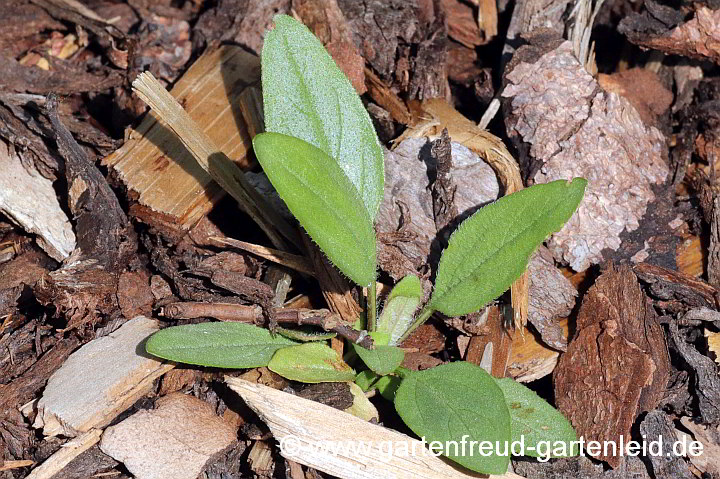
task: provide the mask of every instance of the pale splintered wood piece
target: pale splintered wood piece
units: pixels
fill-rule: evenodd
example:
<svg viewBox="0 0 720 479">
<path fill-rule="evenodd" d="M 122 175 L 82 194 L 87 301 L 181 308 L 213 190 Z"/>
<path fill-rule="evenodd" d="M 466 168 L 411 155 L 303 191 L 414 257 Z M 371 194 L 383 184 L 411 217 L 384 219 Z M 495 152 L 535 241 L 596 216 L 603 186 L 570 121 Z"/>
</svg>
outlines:
<svg viewBox="0 0 720 479">
<path fill-rule="evenodd" d="M 30 466 L 34 464 L 34 461 L 30 460 L 15 460 L 1 461 L 0 459 L 0 472 Z"/>
<path fill-rule="evenodd" d="M 275 249 L 226 237 L 213 236 L 208 238 L 211 241 L 220 245 L 229 246 L 240 249 L 299 272 L 311 275 L 315 275 L 315 270 L 308 260 L 302 256 L 296 255 Z"/>
<path fill-rule="evenodd" d="M 190 229 L 225 193 L 197 163 L 192 154 L 157 115 L 150 111 L 137 128 L 131 130 L 124 145 L 103 160 L 104 164 L 111 166 L 130 189 L 137 193 L 139 203 L 173 218 L 183 229 Z M 176 83 L 171 92 L 212 141 L 242 169 L 252 166 L 248 154 L 251 144 L 252 131 L 263 121 L 257 108 L 245 108 L 244 92 L 260 82 L 260 62 L 258 57 L 234 46 L 223 46 L 203 54 Z"/>
<path fill-rule="evenodd" d="M 250 468 L 258 477 L 268 477 L 272 474 L 274 462 L 272 451 L 272 447 L 265 441 L 259 440 L 254 443 L 248 456 L 247 460 L 250 466 Z"/>
<path fill-rule="evenodd" d="M 550 348 L 537 339 L 536 335 L 532 332 L 525 328 L 522 335 L 516 334 L 513 338 L 507 372 L 509 376 L 519 382 L 528 382 L 536 380 L 552 373 L 558 361 L 559 356 L 559 352 Z M 558 324 L 563 330 L 566 339 L 569 334 L 567 318 L 562 318 L 557 320 Z"/>
<path fill-rule="evenodd" d="M 59 262 L 68 257 L 75 247 L 76 239 L 68 217 L 61 208 L 51 181 L 36 171 L 32 165 L 23 165 L 21 160 L 4 141 L 0 141 L 0 204 L 0 211 L 12 221 L 29 233 L 37 235 L 37 242 L 46 253 Z"/>
<path fill-rule="evenodd" d="M 144 350 L 144 340 L 160 328 L 157 321 L 140 316 L 129 321 L 110 335 L 94 339 L 72 354 L 50 378 L 37 407 L 37 414 L 33 427 L 43 429 L 43 433 L 48 436 L 62 435 L 72 437 L 92 429 L 106 426 L 118 415 L 151 390 L 154 380 L 174 367 L 147 355 Z"/>
<path fill-rule="evenodd" d="M 489 476 L 460 471 L 439 457 L 421 453 L 424 449 L 422 442 L 401 433 L 373 424 L 334 408 L 262 385 L 237 378 L 226 377 L 225 381 L 267 424 L 276 440 L 286 446 L 281 449 L 281 454 L 288 459 L 343 479 L 372 479 L 392 477 L 397 479 L 431 477 L 435 479 L 463 479 Z M 334 454 L 324 448 L 315 446 L 329 441 L 349 447 L 337 447 Z M 502 475 L 491 475 L 489 478 L 524 479 L 513 472 Z M 360 454 L 352 454 L 352 445 L 364 448 Z M 402 453 L 404 451 L 418 451 L 415 455 Z"/>
<path fill-rule="evenodd" d="M 26 479 L 49 479 L 59 472 L 74 459 L 94 445 L 98 443 L 102 434 L 102 430 L 98 429 L 92 429 L 66 443 L 56 452 L 38 467 L 32 470 Z"/>
<path fill-rule="evenodd" d="M 229 193 L 268 236 L 275 246 L 282 249 L 287 249 L 287 240 L 296 244 L 300 244 L 296 233 L 278 213 L 273 210 L 245 178 L 243 171 L 227 157 L 160 83 L 148 72 L 143 72 L 133 82 L 133 90 L 173 131 L 191 153 L 197 162 L 225 191 Z"/>
</svg>

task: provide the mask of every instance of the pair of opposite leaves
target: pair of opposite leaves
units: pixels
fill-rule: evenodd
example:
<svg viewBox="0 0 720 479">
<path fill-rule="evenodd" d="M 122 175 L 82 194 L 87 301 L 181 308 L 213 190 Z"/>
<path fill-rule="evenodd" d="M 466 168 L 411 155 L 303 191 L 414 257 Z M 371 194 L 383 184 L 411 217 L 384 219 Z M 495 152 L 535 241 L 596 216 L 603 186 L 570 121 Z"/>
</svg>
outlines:
<svg viewBox="0 0 720 479">
<path fill-rule="evenodd" d="M 253 139 L 255 153 L 269 179 L 294 216 L 335 266 L 357 284 L 368 287 L 376 276 L 376 244 L 373 222 L 383 196 L 384 180 L 384 156 L 368 114 L 353 87 L 319 41 L 305 26 L 288 16 L 279 15 L 274 18 L 275 28 L 266 35 L 262 56 L 262 78 L 266 131 Z M 463 223 L 452 236 L 439 264 L 434 290 L 429 307 L 449 316 L 457 316 L 474 312 L 504 292 L 526 267 L 530 254 L 551 233 L 559 230 L 572 214 L 582 198 L 587 181 L 577 178 L 570 182 L 559 181 L 533 187 L 503 198 L 481 209 Z"/>
</svg>

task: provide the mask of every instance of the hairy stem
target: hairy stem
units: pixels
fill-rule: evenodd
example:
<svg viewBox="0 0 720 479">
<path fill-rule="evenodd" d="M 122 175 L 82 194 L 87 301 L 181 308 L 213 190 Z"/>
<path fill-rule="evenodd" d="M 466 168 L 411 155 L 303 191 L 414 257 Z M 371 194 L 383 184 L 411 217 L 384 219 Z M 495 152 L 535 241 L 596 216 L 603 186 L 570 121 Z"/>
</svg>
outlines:
<svg viewBox="0 0 720 479">
<path fill-rule="evenodd" d="M 367 329 L 370 333 L 376 330 L 377 304 L 377 289 L 376 282 L 377 281 L 373 280 L 370 285 L 368 289 L 367 308 Z"/>
<path fill-rule="evenodd" d="M 431 317 L 435 310 L 431 308 L 426 306 L 417 317 L 411 325 L 399 339 L 396 344 L 400 344 L 416 329 Z"/>
</svg>

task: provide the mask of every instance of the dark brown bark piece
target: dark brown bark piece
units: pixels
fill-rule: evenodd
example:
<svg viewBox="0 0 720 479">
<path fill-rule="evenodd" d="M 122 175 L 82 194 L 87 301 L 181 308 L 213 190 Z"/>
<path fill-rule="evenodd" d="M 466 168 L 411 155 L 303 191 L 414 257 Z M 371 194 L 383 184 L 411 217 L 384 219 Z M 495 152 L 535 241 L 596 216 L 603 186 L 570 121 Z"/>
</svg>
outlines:
<svg viewBox="0 0 720 479">
<path fill-rule="evenodd" d="M 414 371 L 419 371 L 429 369 L 444 363 L 443 361 L 430 355 L 419 352 L 407 352 L 401 366 Z"/>
<path fill-rule="evenodd" d="M 56 341 L 55 345 L 42 356 L 23 375 L 4 385 L 0 385 L 0 417 L 5 416 L 10 409 L 15 409 L 34 397 L 37 392 L 43 387 L 50 376 L 65 360 L 78 345 L 79 341 L 75 336 Z"/>
<path fill-rule="evenodd" d="M 694 13 L 694 17 L 684 23 L 684 13 L 680 10 L 676 10 L 651 1 L 645 1 L 647 10 L 640 14 L 634 14 L 622 20 L 618 28 L 619 32 L 626 35 L 631 42 L 646 48 L 652 48 L 668 54 L 674 54 L 702 60 L 709 60 L 720 63 L 720 35 L 718 28 L 720 24 L 720 11 L 701 6 Z"/>
<path fill-rule="evenodd" d="M 338 0 L 338 4 L 350 27 L 353 41 L 359 52 L 387 85 L 404 93 L 407 99 L 419 99 L 445 97 L 449 88 L 447 78 L 447 29 L 445 25 L 445 13 L 440 1 L 373 0 L 361 2 L 354 0 Z"/>
<path fill-rule="evenodd" d="M 703 307 L 716 308 L 720 307 L 718 299 L 718 290 L 704 282 L 686 274 L 647 263 L 639 263 L 633 268 L 635 273 L 642 281 L 649 284 L 651 295 L 663 300 L 674 300 L 682 302 L 687 307 Z"/>
<path fill-rule="evenodd" d="M 451 144 L 447 128 L 442 131 L 441 137 L 431 143 L 430 153 L 434 160 L 436 166 L 435 171 L 435 180 L 432 185 L 432 191 L 433 209 L 435 224 L 437 231 L 444 229 L 457 215 L 457 207 L 454 202 L 455 194 L 457 187 L 454 183 L 451 171 L 453 166 Z"/>
<path fill-rule="evenodd" d="M 3 27 L 0 33 L 0 50 L 1 50 L 16 58 L 34 44 L 39 32 L 65 29 L 65 25 L 51 17 L 46 11 L 39 7 L 23 0 L 5 0 L 0 11 L 0 23 Z"/>
<path fill-rule="evenodd" d="M 485 44 L 489 40 L 480 29 L 472 7 L 466 3 L 459 0 L 441 0 L 446 12 L 448 23 L 448 33 L 449 37 L 465 46 L 469 49 Z"/>
<path fill-rule="evenodd" d="M 694 347 L 687 343 L 678 328 L 677 321 L 670 321 L 670 335 L 677 350 L 693 371 L 694 392 L 698 400 L 698 405 L 702 423 L 716 425 L 720 423 L 720 378 L 716 365 L 710 358 L 699 353 Z"/>
<path fill-rule="evenodd" d="M 342 410 L 349 408 L 353 403 L 353 396 L 347 383 L 327 382 L 308 385 L 301 390 L 297 392 L 297 396 L 308 399 Z"/>
<path fill-rule="evenodd" d="M 514 461 L 515 472 L 527 478 L 540 479 L 650 479 L 645 465 L 639 457 L 629 457 L 618 469 L 603 471 L 602 464 L 596 464 L 589 458 L 585 456 L 580 456 L 567 459 L 560 459 L 547 462 L 527 461 Z"/>
<path fill-rule="evenodd" d="M 131 272 L 128 271 L 121 274 L 119 278 L 117 294 L 117 301 L 123 315 L 126 319 L 131 319 L 139 315 L 151 316 L 154 299 L 149 283 L 150 277 L 149 273 L 145 271 Z"/>
<path fill-rule="evenodd" d="M 445 349 L 445 345 L 446 339 L 443 333 L 433 324 L 423 324 L 416 329 L 400 346 L 404 348 L 413 348 L 418 350 L 418 352 L 426 354 L 436 353 Z"/>
<path fill-rule="evenodd" d="M 338 66 L 348 78 L 359 95 L 363 94 L 367 91 L 364 72 L 365 62 L 352 40 L 350 28 L 336 0 L 292 0 L 292 9 L 323 44 Z"/>
<path fill-rule="evenodd" d="M 561 356 L 553 376 L 557 408 L 568 417 L 580 436 L 584 436 L 586 440 L 619 440 L 620 436 L 629 437 L 632 424 L 639 413 L 654 409 L 661 398 L 669 377 L 669 359 L 663 331 L 657 320 L 653 307 L 642 291 L 635 276 L 627 266 L 616 267 L 611 263 L 588 292 L 583 302 L 577 318 L 577 333 L 569 345 L 567 352 Z M 598 458 L 617 468 L 623 461 L 623 457 L 599 455 Z"/>
<path fill-rule="evenodd" d="M 663 412 L 659 410 L 654 410 L 647 414 L 640 425 L 640 431 L 644 440 L 649 443 L 655 441 L 662 440 L 662 450 L 660 454 L 649 454 L 647 458 L 651 464 L 652 468 L 652 472 L 655 479 L 690 479 L 694 477 L 690 471 L 685 459 L 675 454 L 673 450 L 673 442 L 672 440 L 675 436 L 675 429 L 667 415 Z"/>
<path fill-rule="evenodd" d="M 720 196 L 716 196 L 713 201 L 712 216 L 710 223 L 710 243 L 708 253 L 708 263 L 707 267 L 708 281 L 715 288 L 720 287 Z"/>
<path fill-rule="evenodd" d="M 107 69 L 102 70 L 101 74 L 90 73 L 68 61 L 49 56 L 45 57 L 50 64 L 52 69 L 48 71 L 32 66 L 24 66 L 14 59 L 3 54 L 0 58 L 1 69 L 0 82 L 0 89 L 4 90 L 42 94 L 54 93 L 64 95 L 71 95 L 79 93 L 101 91 L 124 84 L 124 78 L 119 72 Z"/>
<path fill-rule="evenodd" d="M 129 224 L 117 198 L 100 172 L 90 160 L 85 151 L 78 144 L 60 119 L 57 110 L 57 99 L 51 95 L 46 102 L 46 111 L 55 132 L 58 149 L 65 161 L 65 173 L 69 189 L 69 207 L 74 219 L 77 238 L 77 248 L 81 251 L 84 258 L 93 258 L 100 265 L 115 271 L 120 265 L 122 251 L 120 246 L 127 237 Z"/>
<path fill-rule="evenodd" d="M 57 479 L 82 479 L 90 477 L 102 477 L 96 476 L 104 472 L 109 472 L 119 463 L 101 451 L 97 444 L 75 458 L 52 478 Z M 111 477 L 118 478 L 117 474 Z"/>
<path fill-rule="evenodd" d="M 46 113 L 53 127 L 59 152 L 65 160 L 64 169 L 68 185 L 69 209 L 73 215 L 77 244 L 76 249 L 61 269 L 52 272 L 46 281 L 38 282 L 34 290 L 36 297 L 42 304 L 54 306 L 58 314 L 65 314 L 68 328 L 75 328 L 95 321 L 100 314 L 109 314 L 117 307 L 116 296 L 119 273 L 130 262 L 130 256 L 137 248 L 130 226 L 117 198 L 102 175 L 62 122 L 57 111 L 57 100 L 51 95 L 46 102 Z"/>
</svg>

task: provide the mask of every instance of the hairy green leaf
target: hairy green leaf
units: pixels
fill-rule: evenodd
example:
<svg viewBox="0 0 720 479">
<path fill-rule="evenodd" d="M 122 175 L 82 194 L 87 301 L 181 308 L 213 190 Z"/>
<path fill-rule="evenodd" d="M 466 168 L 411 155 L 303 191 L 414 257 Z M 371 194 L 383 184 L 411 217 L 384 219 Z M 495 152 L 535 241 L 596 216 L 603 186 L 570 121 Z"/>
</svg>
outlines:
<svg viewBox="0 0 720 479">
<path fill-rule="evenodd" d="M 319 41 L 305 26 L 287 15 L 274 16 L 275 27 L 266 35 L 262 52 L 262 81 L 266 130 L 293 136 L 304 140 L 323 150 L 327 155 L 337 161 L 361 199 L 370 218 L 374 218 L 383 196 L 384 178 L 384 155 L 369 116 L 355 90 Z"/>
<path fill-rule="evenodd" d="M 273 356 L 268 365 L 270 370 L 288 379 L 308 383 L 354 381 L 356 374 L 352 368 L 344 362 L 335 350 L 323 343 L 313 342 L 279 349 Z"/>
<path fill-rule="evenodd" d="M 387 341 L 387 336 L 382 333 L 378 334 L 374 332 L 370 334 L 374 341 L 375 348 L 370 350 L 356 344 L 352 346 L 362 361 L 373 371 L 379 375 L 383 376 L 391 373 L 397 369 L 404 360 L 405 352 L 401 349 L 394 346 L 384 345 L 376 339 L 384 336 Z"/>
<path fill-rule="evenodd" d="M 387 333 L 390 337 L 389 345 L 396 345 L 398 341 L 408 329 L 413 322 L 414 318 L 413 316 L 424 295 L 420 281 L 415 275 L 408 275 L 401 279 L 393 288 L 386 302 L 378 321 L 378 331 Z"/>
<path fill-rule="evenodd" d="M 148 353 L 158 357 L 176 362 L 222 368 L 250 368 L 267 366 L 272 356 L 278 349 L 298 344 L 294 341 L 280 336 L 273 337 L 268 330 L 253 325 L 235 322 L 210 322 L 204 323 L 171 327 L 158 331 L 148 339 L 145 346 Z"/>
<path fill-rule="evenodd" d="M 533 391 L 521 384 L 509 378 L 498 379 L 494 378 L 504 395 L 511 419 L 512 442 L 521 441 L 525 446 L 525 455 L 536 457 L 564 457 L 577 455 L 578 451 L 573 442 L 577 440 L 576 434 L 571 424 L 562 414 L 541 398 Z M 553 456 L 553 450 L 561 452 Z M 547 445 L 553 445 L 549 451 Z"/>
<path fill-rule="evenodd" d="M 462 223 L 452 235 L 439 263 L 434 290 L 429 307 L 448 316 L 458 316 L 475 312 L 508 289 L 514 280 L 524 272 L 531 254 L 545 239 L 548 235 L 559 230 L 572 215 L 582 199 L 587 181 L 576 177 L 571 183 L 561 180 L 545 184 L 536 185 L 512 194 L 482 208 Z"/>
<path fill-rule="evenodd" d="M 300 139 L 277 133 L 261 133 L 253 139 L 255 153 L 270 181 L 293 214 L 334 265 L 352 280 L 363 286 L 368 286 L 375 278 L 376 271 L 375 234 L 371 220 L 349 181 L 335 161 L 318 148 Z"/>
<path fill-rule="evenodd" d="M 444 455 L 471 470 L 486 474 L 501 474 L 506 473 L 510 459 L 509 451 L 505 454 L 505 448 L 509 448 L 511 433 L 510 417 L 501 390 L 490 375 L 481 368 L 468 362 L 456 362 L 421 371 L 408 373 L 397 390 L 395 397 L 395 406 L 398 413 L 411 430 L 428 442 L 439 441 L 444 444 L 448 441 L 455 441 L 458 445 L 457 450 L 453 447 L 443 450 Z M 488 441 L 492 444 L 491 455 L 483 456 L 477 447 L 470 451 L 469 441 Z M 464 455 L 460 443 L 466 439 Z"/>
</svg>

